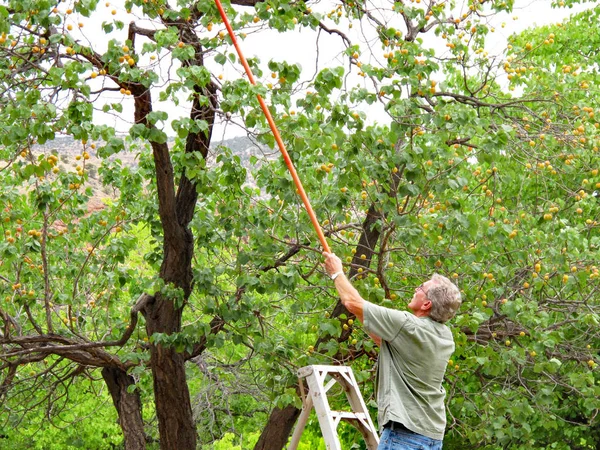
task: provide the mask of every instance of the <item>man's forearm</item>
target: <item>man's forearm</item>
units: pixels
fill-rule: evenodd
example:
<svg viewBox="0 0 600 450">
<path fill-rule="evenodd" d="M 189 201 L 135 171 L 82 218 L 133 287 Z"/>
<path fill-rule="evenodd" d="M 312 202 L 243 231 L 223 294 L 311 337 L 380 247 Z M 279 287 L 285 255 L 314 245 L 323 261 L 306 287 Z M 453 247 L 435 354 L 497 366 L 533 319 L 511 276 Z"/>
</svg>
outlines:
<svg viewBox="0 0 600 450">
<path fill-rule="evenodd" d="M 334 282 L 343 305 L 363 323 L 363 309 L 365 301 L 358 292 L 352 285 L 345 275 L 342 274 L 336 278 Z"/>
</svg>

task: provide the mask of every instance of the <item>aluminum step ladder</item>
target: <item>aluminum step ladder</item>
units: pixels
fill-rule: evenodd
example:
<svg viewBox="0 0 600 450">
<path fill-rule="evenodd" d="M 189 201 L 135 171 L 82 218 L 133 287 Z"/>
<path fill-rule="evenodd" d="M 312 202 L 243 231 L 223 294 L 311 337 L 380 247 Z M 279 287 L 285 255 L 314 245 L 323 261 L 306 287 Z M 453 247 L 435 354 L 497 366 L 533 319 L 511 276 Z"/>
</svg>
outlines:
<svg viewBox="0 0 600 450">
<path fill-rule="evenodd" d="M 342 420 L 351 424 L 359 430 L 363 437 L 369 450 L 376 450 L 379 442 L 378 435 L 367 409 L 352 371 L 350 367 L 340 366 L 310 365 L 298 370 L 299 384 L 303 407 L 289 445 L 288 450 L 296 450 L 300 441 L 301 436 L 310 415 L 313 405 L 316 412 L 327 450 L 342 450 L 337 431 L 337 427 Z M 340 385 L 344 391 L 352 411 L 332 411 L 329 404 L 327 393 L 336 383 Z M 305 393 L 304 380 L 308 386 L 308 393 Z"/>
</svg>

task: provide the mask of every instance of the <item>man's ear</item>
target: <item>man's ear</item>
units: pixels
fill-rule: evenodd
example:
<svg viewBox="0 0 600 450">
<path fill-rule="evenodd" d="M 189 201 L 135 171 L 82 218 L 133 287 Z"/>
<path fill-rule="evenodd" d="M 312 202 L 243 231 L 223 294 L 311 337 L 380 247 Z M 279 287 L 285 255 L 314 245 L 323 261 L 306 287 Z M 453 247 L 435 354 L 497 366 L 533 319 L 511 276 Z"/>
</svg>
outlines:
<svg viewBox="0 0 600 450">
<path fill-rule="evenodd" d="M 433 303 L 429 300 L 428 300 L 422 304 L 421 309 L 425 311 L 427 311 L 431 310 L 432 304 Z"/>
</svg>

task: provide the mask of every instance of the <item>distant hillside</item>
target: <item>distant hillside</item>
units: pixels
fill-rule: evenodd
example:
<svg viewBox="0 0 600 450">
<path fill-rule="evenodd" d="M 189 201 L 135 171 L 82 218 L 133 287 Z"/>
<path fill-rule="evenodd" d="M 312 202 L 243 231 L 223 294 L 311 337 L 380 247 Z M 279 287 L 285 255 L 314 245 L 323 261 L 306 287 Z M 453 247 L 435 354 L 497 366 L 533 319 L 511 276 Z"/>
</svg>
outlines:
<svg viewBox="0 0 600 450">
<path fill-rule="evenodd" d="M 214 153 L 218 153 L 215 151 L 220 145 L 231 149 L 232 153 L 240 157 L 243 166 L 247 168 L 250 166 L 250 157 L 253 156 L 261 157 L 272 154 L 274 152 L 266 146 L 262 145 L 247 137 L 243 136 L 211 143 L 211 149 Z"/>
<path fill-rule="evenodd" d="M 262 156 L 266 147 L 260 145 L 248 137 L 242 136 L 211 143 L 211 152 L 214 158 L 218 153 L 218 146 L 224 146 L 228 148 L 242 160 L 242 164 L 247 167 L 249 164 L 249 159 L 251 155 Z M 40 151 L 44 153 L 54 153 L 67 161 L 81 154 L 84 146 L 78 141 L 69 136 L 57 136 L 54 140 L 35 146 L 34 151 Z M 127 151 L 123 151 L 114 156 L 126 164 L 133 165 L 136 164 L 135 154 Z M 89 153 L 92 159 L 97 157 L 96 152 L 87 145 L 85 150 Z M 173 145 L 174 141 L 170 140 L 169 145 Z"/>
<path fill-rule="evenodd" d="M 81 157 L 84 150 L 89 153 L 89 159 L 85 162 L 88 175 L 86 186 L 91 187 L 94 193 L 92 204 L 101 204 L 100 199 L 114 195 L 113 190 L 102 185 L 97 176 L 97 171 L 102 161 L 97 157 L 96 149 L 91 148 L 91 142 L 85 145 L 69 136 L 58 136 L 53 140 L 33 147 L 33 153 L 55 154 L 59 159 L 58 165 L 61 169 L 74 171 L 77 166 L 82 164 Z M 232 153 L 239 156 L 244 167 L 250 168 L 250 157 L 254 155 L 260 157 L 266 154 L 274 154 L 272 150 L 258 144 L 248 137 L 238 137 L 212 143 L 208 164 L 213 164 L 219 152 L 219 147 L 223 146 L 231 149 Z M 136 153 L 125 150 L 110 157 L 119 160 L 125 165 L 135 167 L 138 161 Z M 174 141 L 170 141 L 169 146 L 173 145 Z M 101 142 L 95 145 L 102 146 Z"/>
</svg>

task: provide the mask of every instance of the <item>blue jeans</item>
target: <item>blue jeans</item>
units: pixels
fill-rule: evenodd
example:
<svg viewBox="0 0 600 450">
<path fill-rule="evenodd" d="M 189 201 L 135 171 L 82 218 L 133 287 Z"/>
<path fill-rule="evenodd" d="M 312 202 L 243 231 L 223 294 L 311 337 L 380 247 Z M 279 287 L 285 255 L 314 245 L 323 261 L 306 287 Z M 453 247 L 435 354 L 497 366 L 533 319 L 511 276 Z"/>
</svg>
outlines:
<svg viewBox="0 0 600 450">
<path fill-rule="evenodd" d="M 410 431 L 398 429 L 393 430 L 385 427 L 381 436 L 378 450 L 442 450 L 442 441 L 433 439 Z"/>
</svg>

